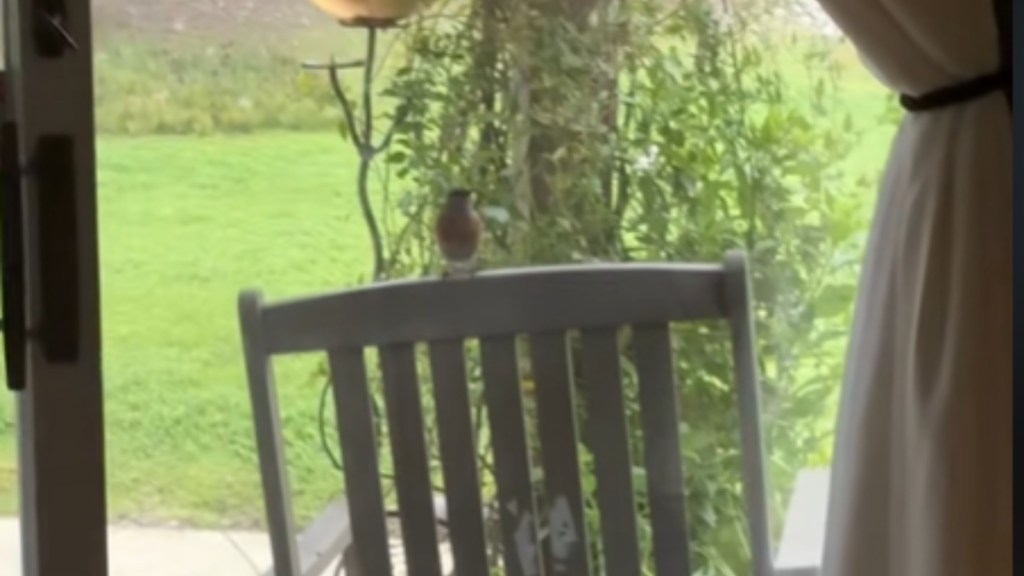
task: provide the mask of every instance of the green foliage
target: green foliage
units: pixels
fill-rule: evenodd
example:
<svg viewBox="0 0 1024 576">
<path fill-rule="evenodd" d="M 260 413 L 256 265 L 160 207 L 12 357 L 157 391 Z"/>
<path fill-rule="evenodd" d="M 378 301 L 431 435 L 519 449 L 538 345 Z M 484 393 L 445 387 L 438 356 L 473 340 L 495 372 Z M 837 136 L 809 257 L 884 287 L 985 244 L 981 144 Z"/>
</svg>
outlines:
<svg viewBox="0 0 1024 576">
<path fill-rule="evenodd" d="M 233 44 L 169 45 L 134 43 L 116 43 L 96 54 L 96 121 L 99 132 L 131 135 L 154 134 L 198 134 L 250 132 L 256 130 L 321 130 L 335 121 L 337 108 L 321 74 L 302 72 L 294 58 L 268 49 Z"/>
<path fill-rule="evenodd" d="M 716 261 L 731 247 L 746 248 L 752 260 L 763 406 L 769 448 L 776 520 L 797 469 L 827 461 L 830 442 L 832 397 L 837 389 L 865 224 L 860 187 L 841 161 L 857 140 L 852 121 L 836 108 L 827 51 L 805 44 L 788 44 L 765 32 L 776 24 L 764 16 L 723 20 L 702 9 L 665 10 L 657 3 L 602 4 L 585 17 L 560 11 L 558 2 L 524 2 L 492 13 L 479 5 L 439 25 L 428 23 L 409 30 L 408 61 L 397 72 L 387 93 L 410 104 L 409 115 L 396 134 L 387 160 L 407 192 L 388 208 L 407 218 L 400 249 L 391 256 L 395 273 L 422 273 L 435 268 L 429 224 L 438 199 L 448 187 L 465 184 L 478 192 L 491 237 L 485 257 L 490 265 L 607 260 Z M 739 470 L 738 426 L 728 339 L 721 325 L 684 326 L 673 333 L 678 367 L 690 522 L 700 574 L 743 574 L 748 566 Z M 791 84 L 782 63 L 795 59 L 815 76 L 804 87 Z M 631 421 L 637 422 L 634 380 L 627 378 Z M 636 462 L 643 454 L 637 425 L 632 430 Z M 631 353 L 626 345 L 623 360 L 631 374 Z M 638 502 L 644 503 L 644 483 L 637 482 Z M 580 396 L 586 395 L 586 381 L 576 382 Z"/>
<path fill-rule="evenodd" d="M 262 525 L 262 505 L 233 303 L 240 286 L 262 286 L 272 298 L 325 290 L 367 281 L 370 249 L 350 187 L 356 180 L 356 158 L 334 131 L 341 116 L 323 74 L 301 74 L 298 55 L 356 57 L 363 34 L 325 26 L 325 33 L 290 56 L 224 37 L 186 46 L 149 37 L 104 42 L 96 61 L 99 137 L 106 403 L 111 515 L 116 519 L 171 521 L 207 526 Z M 657 133 L 661 161 L 647 172 L 634 164 L 647 147 L 633 118 L 620 141 L 599 130 L 591 141 L 576 141 L 558 156 L 557 190 L 575 190 L 583 209 L 554 209 L 552 232 L 533 222 L 525 143 L 538 129 L 594 125 L 593 116 L 577 113 L 587 97 L 608 101 L 578 70 L 564 80 L 558 70 L 569 57 L 597 64 L 594 35 L 559 38 L 557 20 L 531 30 L 528 16 L 517 12 L 487 29 L 480 13 L 429 19 L 399 33 L 408 55 L 402 74 L 388 90 L 416 108 L 397 140 L 388 164 L 377 166 L 372 198 L 382 206 L 394 276 L 415 275 L 437 270 L 430 227 L 439 195 L 450 184 L 467 183 L 482 193 L 490 230 L 487 266 L 539 261 L 607 259 L 717 259 L 739 236 L 732 218 L 709 207 L 712 176 L 724 171 L 691 140 L 719 141 L 730 133 L 706 119 L 715 131 L 703 136 L 692 79 L 678 74 L 637 81 L 640 100 L 629 94 L 640 65 L 623 59 L 619 112 L 655 123 L 675 122 L 669 108 L 695 100 L 684 112 L 686 146 L 665 129 Z M 776 183 L 759 201 L 818 217 L 841 238 L 852 229 L 851 251 L 836 250 L 833 267 L 824 258 L 830 247 L 810 245 L 796 281 L 763 273 L 797 251 L 792 217 L 777 224 L 762 214 L 756 236 L 762 239 L 777 225 L 786 251 L 774 260 L 759 255 L 757 286 L 768 421 L 778 495 L 787 494 L 788 475 L 802 462 L 825 463 L 832 415 L 819 398 L 835 388 L 849 309 L 850 267 L 871 201 L 852 174 L 876 176 L 896 116 L 875 122 L 884 95 L 853 63 L 844 73 L 841 95 L 829 87 L 820 56 L 804 61 L 804 47 L 766 46 L 763 37 L 747 40 L 764 55 L 759 66 L 781 77 L 768 83 L 784 89 L 782 108 L 803 119 L 792 132 L 783 119 L 771 123 L 770 135 L 805 158 L 782 171 L 793 185 Z M 727 406 L 725 355 L 710 328 L 676 335 L 683 371 L 687 423 L 684 439 L 693 520 L 707 527 L 711 513 L 727 512 L 719 535 L 701 535 L 701 559 L 735 549 L 735 429 L 725 408 L 716 416 L 703 412 Z M 304 357 L 277 367 L 296 509 L 304 522 L 339 488 L 315 436 L 318 387 L 306 382 L 318 359 Z M 628 215 L 605 226 L 606 203 L 594 197 L 592 181 L 580 166 L 601 166 L 610 155 L 652 200 L 630 195 Z M 15 476 L 13 404 L 0 398 L 0 514 L 14 511 Z M 620 40 L 630 52 L 660 63 L 673 44 L 683 71 L 695 40 L 691 35 L 667 36 L 667 21 L 637 44 Z M 544 103 L 566 111 L 526 123 L 526 79 L 516 62 L 572 101 Z M 882 126 L 848 158 L 842 145 L 828 150 L 824 135 L 846 133 L 825 121 L 841 110 L 858 116 L 858 126 Z M 683 190 L 664 184 L 671 172 L 664 159 L 692 168 L 697 184 Z M 625 246 L 586 244 L 570 230 L 614 230 Z M 813 192 L 814 160 L 828 171 L 825 197 Z M 546 37 L 544 59 L 521 46 L 531 36 Z M 745 145 L 732 159 L 782 152 Z M 687 198 L 689 191 L 692 216 L 682 215 L 673 198 Z M 821 110 L 805 105 L 819 84 Z M 801 285 L 813 272 L 820 275 L 819 290 Z M 717 194 L 734 198 L 734 184 L 725 180 Z M 650 22 L 650 14 L 630 16 L 631 28 Z M 274 127 L 317 131 L 299 135 L 265 130 Z M 480 451 L 489 452 L 486 424 L 480 428 Z M 256 133 L 227 137 L 193 136 L 251 130 Z M 637 470 L 638 501 L 642 501 L 643 474 Z M 424 394 L 428 424 L 432 423 L 429 394 Z M 658 206 L 675 206 L 675 213 L 661 216 Z M 152 325 L 175 325 L 176 330 L 153 331 Z M 479 384 L 479 368 L 471 365 L 471 378 Z"/>
</svg>

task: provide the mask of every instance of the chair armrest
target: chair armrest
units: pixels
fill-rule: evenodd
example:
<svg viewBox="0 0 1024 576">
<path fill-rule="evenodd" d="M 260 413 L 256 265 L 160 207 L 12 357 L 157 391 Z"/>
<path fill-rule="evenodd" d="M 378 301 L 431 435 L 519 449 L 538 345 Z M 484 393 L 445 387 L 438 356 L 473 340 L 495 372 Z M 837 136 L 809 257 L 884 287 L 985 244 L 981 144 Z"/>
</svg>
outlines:
<svg viewBox="0 0 1024 576">
<path fill-rule="evenodd" d="M 829 489 L 829 470 L 803 470 L 798 474 L 786 516 L 782 538 L 774 567 L 774 576 L 820 576 L 824 549 L 824 538 Z"/>
<path fill-rule="evenodd" d="M 352 541 L 351 527 L 349 521 L 348 502 L 343 498 L 338 498 L 331 502 L 320 514 L 298 537 L 298 544 L 302 576 L 318 576 L 326 571 L 331 564 L 347 550 Z M 272 567 L 262 576 L 274 576 L 276 570 Z"/>
<path fill-rule="evenodd" d="M 303 576 L 319 576 L 327 573 L 336 563 L 348 553 L 353 541 L 347 500 L 343 496 L 331 502 L 311 524 L 299 535 L 298 540 L 301 567 Z M 434 499 L 435 516 L 440 523 L 447 523 L 447 505 L 443 494 L 435 494 Z M 344 576 L 359 576 L 353 566 L 340 573 Z M 273 576 L 274 572 L 272 567 L 264 576 Z"/>
</svg>

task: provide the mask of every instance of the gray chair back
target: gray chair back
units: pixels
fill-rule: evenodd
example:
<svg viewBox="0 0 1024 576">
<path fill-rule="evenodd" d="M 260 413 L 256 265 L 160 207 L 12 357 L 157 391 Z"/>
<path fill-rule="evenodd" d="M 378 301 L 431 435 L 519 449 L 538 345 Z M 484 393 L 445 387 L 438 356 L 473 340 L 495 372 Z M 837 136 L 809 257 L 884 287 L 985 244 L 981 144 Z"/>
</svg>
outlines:
<svg viewBox="0 0 1024 576">
<path fill-rule="evenodd" d="M 275 568 L 277 576 L 301 576 L 302 566 L 291 515 L 280 427 L 269 362 L 273 356 L 324 350 L 329 358 L 354 548 L 364 576 L 392 575 L 365 350 L 378 349 L 408 573 L 417 576 L 441 576 L 434 506 L 414 346 L 427 345 L 452 550 L 457 575 L 482 576 L 489 573 L 478 467 L 467 381 L 465 341 L 478 339 L 500 512 L 505 575 L 536 576 L 552 572 L 576 576 L 593 575 L 587 539 L 602 538 L 605 572 L 613 576 L 640 576 L 642 564 L 617 334 L 624 327 L 631 328 L 637 374 L 654 563 L 658 576 L 691 574 L 680 444 L 677 387 L 670 336 L 670 324 L 724 318 L 730 327 L 739 415 L 744 487 L 755 576 L 771 575 L 771 553 L 750 292 L 745 256 L 735 251 L 721 265 L 627 264 L 542 267 L 484 273 L 472 279 L 389 282 L 337 293 L 266 304 L 252 291 L 240 296 L 240 314 Z M 588 435 L 594 453 L 601 535 L 586 533 L 573 382 L 567 332 L 581 333 L 580 364 L 587 391 Z M 547 520 L 540 523 L 532 485 L 517 349 L 518 336 L 526 336 L 535 390 Z M 539 536 L 539 523 L 550 528 L 545 542 Z"/>
</svg>

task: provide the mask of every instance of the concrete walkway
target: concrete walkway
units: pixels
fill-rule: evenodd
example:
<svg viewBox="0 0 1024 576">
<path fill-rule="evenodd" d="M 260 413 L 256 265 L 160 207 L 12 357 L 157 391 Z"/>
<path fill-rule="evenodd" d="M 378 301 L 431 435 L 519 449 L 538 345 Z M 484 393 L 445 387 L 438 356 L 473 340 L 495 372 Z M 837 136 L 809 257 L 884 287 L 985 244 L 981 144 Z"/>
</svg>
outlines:
<svg viewBox="0 0 1024 576">
<path fill-rule="evenodd" d="M 109 529 L 110 576 L 253 576 L 263 574 L 270 564 L 269 540 L 266 534 L 255 532 L 231 532 L 113 526 Z M 20 531 L 17 519 L 0 519 L 0 576 L 21 576 Z M 328 570 L 327 576 L 333 576 L 333 570 Z"/>
<path fill-rule="evenodd" d="M 272 564 L 268 534 L 257 532 L 200 530 L 127 526 L 110 526 L 108 534 L 109 576 L 263 576 Z M 0 576 L 22 576 L 21 567 L 20 530 L 18 521 L 14 519 L 0 519 Z M 400 538 L 392 538 L 390 544 L 393 570 L 396 576 L 407 575 L 403 548 Z M 441 549 L 442 573 L 451 574 L 454 563 L 449 544 L 443 542 Z M 334 574 L 337 564 L 333 563 L 321 576 L 345 576 L 344 571 Z"/>
<path fill-rule="evenodd" d="M 213 531 L 125 526 L 114 526 L 109 529 L 110 576 L 262 576 L 270 566 L 269 537 L 259 532 Z M 829 470 L 804 470 L 798 476 L 786 517 L 784 534 L 775 561 L 775 576 L 820 576 L 824 532 L 829 486 Z M 20 562 L 20 529 L 16 519 L 0 519 L 0 576 L 22 576 Z M 397 576 L 407 574 L 400 540 L 396 538 L 391 541 L 392 561 Z M 450 573 L 453 565 L 450 547 L 443 543 L 441 551 L 443 573 Z M 335 576 L 331 567 L 321 576 Z"/>
</svg>

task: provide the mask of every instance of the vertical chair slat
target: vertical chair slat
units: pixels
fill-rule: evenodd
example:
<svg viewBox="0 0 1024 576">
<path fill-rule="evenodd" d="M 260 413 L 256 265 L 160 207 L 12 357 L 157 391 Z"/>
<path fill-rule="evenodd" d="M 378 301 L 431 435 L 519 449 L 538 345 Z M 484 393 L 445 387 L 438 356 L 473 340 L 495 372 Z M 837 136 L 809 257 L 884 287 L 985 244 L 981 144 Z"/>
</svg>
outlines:
<svg viewBox="0 0 1024 576">
<path fill-rule="evenodd" d="M 354 545 L 362 574 L 392 574 L 386 520 L 380 483 L 376 439 L 363 350 L 359 347 L 329 351 L 329 361 L 340 441 Z"/>
<path fill-rule="evenodd" d="M 385 395 L 403 539 L 408 570 L 411 576 L 440 576 L 440 557 L 436 529 L 436 520 L 426 446 L 421 400 L 413 345 L 404 343 L 379 347 L 379 352 Z"/>
<path fill-rule="evenodd" d="M 654 541 L 653 558 L 658 576 L 679 576 L 691 573 L 679 414 L 669 323 L 726 316 L 731 326 L 741 430 L 743 476 L 755 576 L 771 575 L 770 529 L 749 283 L 744 255 L 733 252 L 721 268 L 696 266 L 609 269 L 596 274 L 620 282 L 624 293 L 656 285 L 640 305 L 609 311 L 606 287 L 565 270 L 552 271 L 550 286 L 539 292 L 518 288 L 534 286 L 537 269 L 466 283 L 423 283 L 376 287 L 264 308 L 251 292 L 241 300 L 241 315 L 263 481 L 277 575 L 303 576 L 290 510 L 281 435 L 267 355 L 325 348 L 329 351 L 355 547 L 362 574 L 380 576 L 392 573 L 363 346 L 380 346 L 407 558 L 413 576 L 439 576 L 441 566 L 414 347 L 394 342 L 429 341 L 453 549 L 459 574 L 474 576 L 486 570 L 487 554 L 461 338 L 481 337 L 486 399 L 494 456 L 507 576 L 590 575 L 591 571 L 580 477 L 571 367 L 564 331 L 584 327 L 583 363 L 600 513 L 605 554 L 602 570 L 612 576 L 637 576 L 641 562 L 632 492 L 633 477 L 616 331 L 593 326 L 626 322 L 637 324 L 634 331 L 648 497 Z M 553 523 L 552 555 L 542 555 L 514 333 L 537 333 L 530 338 L 546 483 Z M 397 306 L 412 312 L 454 295 L 451 291 L 523 313 L 489 315 L 487 306 L 461 319 L 403 320 L 405 315 L 392 315 L 374 328 L 342 311 L 357 309 L 372 318 Z M 574 312 L 538 322 L 533 316 L 568 306 Z M 333 321 L 356 324 L 356 332 L 332 332 Z M 592 303 L 590 289 L 602 293 Z"/>
<path fill-rule="evenodd" d="M 740 415 L 740 430 L 744 487 L 751 542 L 751 551 L 755 576 L 768 576 L 773 573 L 764 449 L 761 430 L 761 415 L 754 336 L 753 317 L 750 308 L 750 289 L 745 255 L 741 252 L 730 252 L 727 256 L 725 266 L 725 297 L 729 314 L 738 402 Z"/>
<path fill-rule="evenodd" d="M 430 343 L 429 347 L 438 431 L 448 510 L 448 530 L 450 534 L 456 573 L 487 575 L 488 567 L 479 478 L 476 463 L 477 454 L 474 439 L 463 341 L 455 340 Z"/>
<path fill-rule="evenodd" d="M 653 534 L 654 559 L 658 576 L 677 576 L 690 574 L 689 544 L 679 436 L 680 419 L 678 415 L 676 381 L 673 368 L 670 336 L 667 325 L 634 327 L 634 338 L 644 441 L 644 457 L 648 483 L 648 496 Z"/>
<path fill-rule="evenodd" d="M 588 436 L 594 452 L 598 502 L 600 515 L 606 574 L 618 576 L 641 576 L 641 567 L 637 523 L 632 477 L 632 466 L 621 376 L 620 356 L 616 329 L 584 330 L 582 364 L 588 411 Z"/>
<path fill-rule="evenodd" d="M 481 357 L 485 398 L 490 425 L 503 539 L 505 574 L 509 576 L 539 576 L 543 574 L 537 528 L 537 518 L 530 474 L 530 462 L 526 438 L 520 380 L 514 338 L 510 336 L 485 338 L 481 340 Z"/>
<path fill-rule="evenodd" d="M 576 576 L 590 576 L 590 563 L 585 522 L 583 516 L 583 498 L 581 485 L 573 387 L 566 336 L 562 331 L 530 335 L 530 352 L 538 406 L 538 420 L 549 514 L 549 529 L 548 546 L 555 573 Z"/>
<path fill-rule="evenodd" d="M 255 416 L 255 429 L 261 477 L 275 572 L 277 576 L 302 576 L 294 523 L 291 510 L 291 502 L 278 405 L 269 360 L 264 347 L 260 318 L 262 303 L 258 293 L 249 292 L 242 295 L 239 301 L 239 308 L 246 365 L 252 409 Z"/>
</svg>

